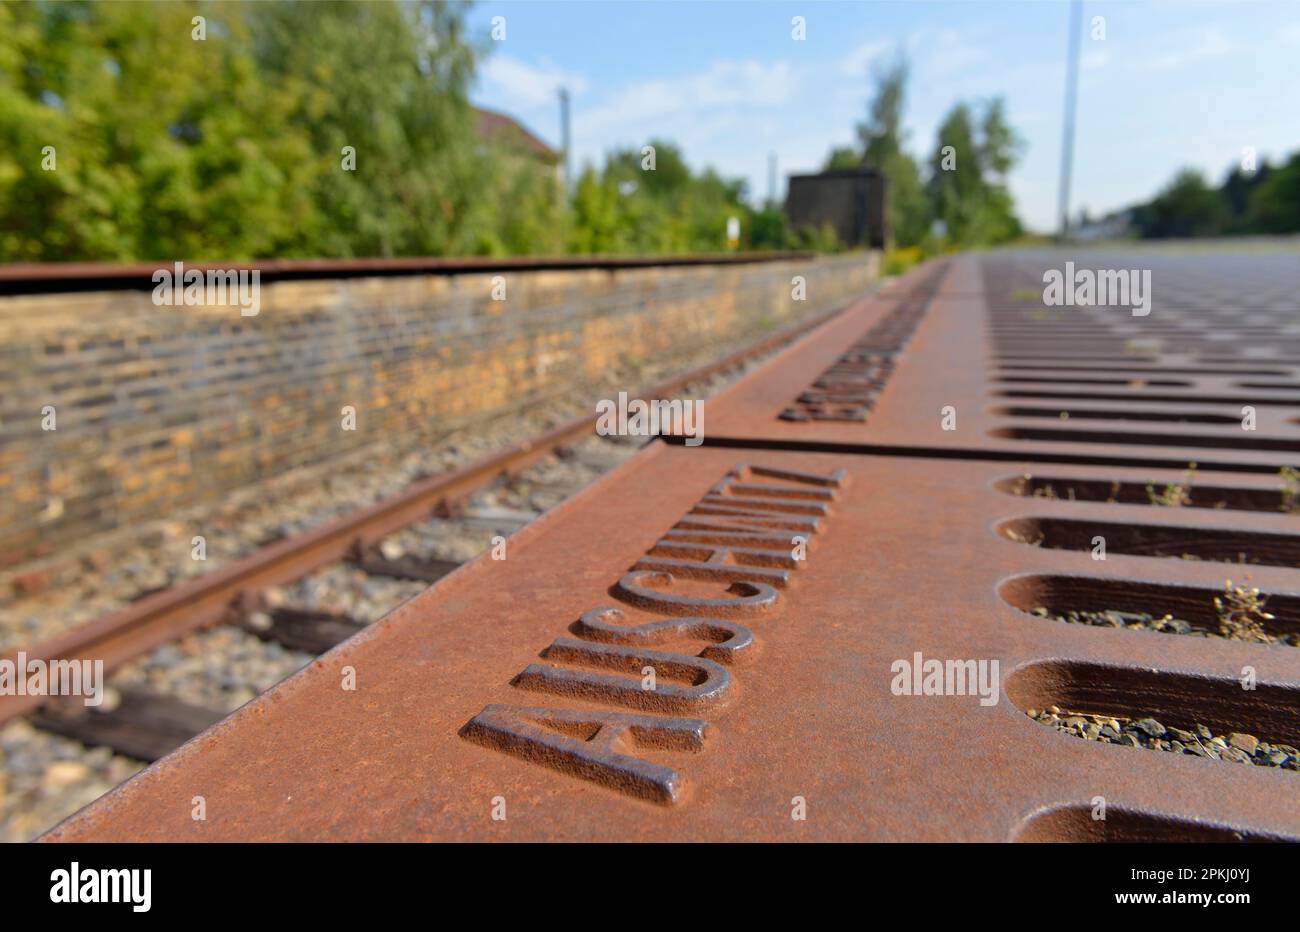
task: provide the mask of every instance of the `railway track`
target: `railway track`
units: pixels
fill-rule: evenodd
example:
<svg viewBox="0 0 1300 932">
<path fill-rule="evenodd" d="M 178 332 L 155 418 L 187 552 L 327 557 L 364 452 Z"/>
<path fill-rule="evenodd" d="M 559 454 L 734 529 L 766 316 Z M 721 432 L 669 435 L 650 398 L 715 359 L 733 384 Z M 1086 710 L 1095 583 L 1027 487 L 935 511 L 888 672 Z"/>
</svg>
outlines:
<svg viewBox="0 0 1300 932">
<path fill-rule="evenodd" d="M 338 559 L 320 543 L 334 538 L 333 530 L 280 542 L 270 554 L 262 550 L 227 568 L 228 575 L 213 573 L 141 600 L 85 629 L 75 630 L 55 648 L 34 652 L 50 659 L 111 655 L 114 670 L 127 669 L 114 678 L 108 705 L 90 709 L 79 700 L 36 708 L 30 720 L 41 729 L 148 763 L 163 756 L 228 714 L 214 693 L 209 703 L 190 701 L 148 684 L 151 653 L 159 646 L 193 633 L 228 627 L 280 646 L 304 663 L 363 630 L 372 620 L 362 614 L 316 608 L 303 584 L 321 573 L 340 576 L 343 590 L 376 589 L 381 612 L 392 608 L 454 570 L 464 561 L 435 555 L 451 546 L 478 553 L 539 516 L 537 494 L 566 497 L 634 452 L 635 445 L 597 438 L 562 447 L 550 436 L 536 439 L 537 455 L 529 465 L 519 465 L 519 447 L 484 459 L 443 486 L 449 493 L 421 511 L 421 519 L 395 524 L 385 503 L 337 522 L 360 536 L 378 519 L 384 522 L 373 544 L 349 547 Z M 564 478 L 546 483 L 546 472 L 562 462 Z M 213 602 L 223 602 L 226 610 L 208 615 L 202 607 Z M 494 497 L 493 505 L 478 502 L 485 491 Z M 413 542 L 403 547 L 394 537 Z"/>
<path fill-rule="evenodd" d="M 1040 288 L 1052 254 L 997 254 L 935 262 L 817 327 L 709 401 L 704 448 L 655 441 L 508 538 L 506 560 L 481 554 L 51 833 L 48 840 L 535 839 L 1211 840 L 1300 839 L 1300 653 L 1300 492 L 1291 469 L 1300 432 L 1300 324 L 1294 323 L 1300 270 L 1292 258 L 1140 256 L 1157 282 L 1149 317 L 1114 308 L 1045 308 Z M 207 817 L 191 817 L 193 795 L 203 795 Z"/>
<path fill-rule="evenodd" d="M 106 704 L 89 710 L 81 701 L 59 702 L 31 696 L 0 696 L 0 723 L 25 715 L 39 729 L 140 761 L 155 761 L 227 715 L 229 695 L 214 687 L 215 662 L 178 697 L 171 687 L 154 682 L 151 653 L 162 645 L 213 629 L 219 642 L 244 634 L 285 649 L 279 679 L 365 628 L 369 623 L 527 523 L 630 455 L 638 444 L 626 438 L 595 436 L 592 416 L 583 416 L 417 483 L 375 505 L 358 509 L 304 534 L 272 543 L 219 569 L 144 596 L 125 607 L 42 644 L 22 649 L 23 656 L 51 662 L 76 657 L 101 657 L 112 675 Z M 646 387 L 640 396 L 660 399 L 691 390 L 703 398 L 762 358 L 833 316 L 835 311 L 787 328 L 717 360 Z M 322 574 L 334 577 L 342 591 L 380 589 L 366 612 L 321 608 L 303 586 Z"/>
</svg>

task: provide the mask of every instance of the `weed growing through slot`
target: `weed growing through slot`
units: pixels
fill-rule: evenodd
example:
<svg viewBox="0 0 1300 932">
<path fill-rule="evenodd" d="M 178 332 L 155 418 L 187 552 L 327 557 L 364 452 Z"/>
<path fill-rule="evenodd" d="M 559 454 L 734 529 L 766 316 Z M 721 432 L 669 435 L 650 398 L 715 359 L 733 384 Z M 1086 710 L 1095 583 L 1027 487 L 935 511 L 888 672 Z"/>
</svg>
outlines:
<svg viewBox="0 0 1300 932">
<path fill-rule="evenodd" d="M 1280 494 L 1281 501 L 1280 508 L 1283 512 L 1294 513 L 1300 510 L 1300 469 L 1284 465 L 1278 473 L 1282 483 Z"/>
<path fill-rule="evenodd" d="M 1226 580 L 1223 596 L 1214 598 L 1214 604 L 1219 623 L 1219 630 L 1224 638 L 1256 642 L 1266 642 L 1272 639 L 1264 631 L 1264 622 L 1273 620 L 1275 616 L 1265 611 L 1266 597 L 1262 597 L 1258 588 L 1233 585 L 1232 580 Z"/>
<path fill-rule="evenodd" d="M 1147 495 L 1151 505 L 1167 507 L 1181 507 L 1190 506 L 1192 502 L 1190 491 L 1195 474 L 1195 465 L 1191 465 L 1187 471 L 1185 483 L 1171 482 L 1165 484 L 1164 489 L 1158 492 L 1153 483 L 1148 482 L 1146 486 Z"/>
<path fill-rule="evenodd" d="M 1061 498 L 1053 485 L 1045 485 L 1033 491 L 1033 497 L 1042 499 L 1057 500 Z M 1073 488 L 1066 488 L 1066 500 L 1073 501 L 1075 497 Z"/>
<path fill-rule="evenodd" d="M 1054 500 L 1060 500 L 1061 496 L 1052 484 L 1044 484 L 1031 490 L 1030 485 L 1034 480 L 1031 474 L 1023 474 L 1017 479 L 1017 483 L 1012 490 L 1014 494 L 1020 497 L 1029 497 L 1037 499 Z M 1065 498 L 1070 501 L 1075 501 L 1074 488 L 1067 487 Z"/>
</svg>

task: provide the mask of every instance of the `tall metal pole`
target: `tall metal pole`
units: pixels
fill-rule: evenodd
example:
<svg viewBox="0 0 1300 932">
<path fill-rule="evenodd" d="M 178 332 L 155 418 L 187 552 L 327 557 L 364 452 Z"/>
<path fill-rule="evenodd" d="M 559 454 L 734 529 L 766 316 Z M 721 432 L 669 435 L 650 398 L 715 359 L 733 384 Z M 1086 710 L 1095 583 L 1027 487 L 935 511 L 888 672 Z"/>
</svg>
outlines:
<svg viewBox="0 0 1300 932">
<path fill-rule="evenodd" d="M 1074 143 L 1078 72 L 1082 15 L 1082 0 L 1073 0 L 1071 8 L 1070 30 L 1067 67 L 1061 171 L 1059 194 L 1060 240 L 1068 239 L 1070 224 L 1069 216 L 1070 204 L 1070 193 Z"/>
<path fill-rule="evenodd" d="M 563 86 L 558 89 L 560 106 L 564 183 L 566 191 L 571 184 L 570 163 L 570 153 L 571 147 L 570 124 L 569 92 Z"/>
<path fill-rule="evenodd" d="M 768 161 L 768 206 L 775 205 L 776 201 L 777 177 L 777 154 L 770 151 Z"/>
</svg>

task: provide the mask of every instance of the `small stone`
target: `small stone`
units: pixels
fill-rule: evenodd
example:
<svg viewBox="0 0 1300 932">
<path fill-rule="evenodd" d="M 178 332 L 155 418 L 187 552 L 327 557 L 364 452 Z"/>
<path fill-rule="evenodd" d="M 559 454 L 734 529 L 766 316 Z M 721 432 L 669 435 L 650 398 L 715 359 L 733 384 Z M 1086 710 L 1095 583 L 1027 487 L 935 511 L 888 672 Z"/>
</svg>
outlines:
<svg viewBox="0 0 1300 932">
<path fill-rule="evenodd" d="M 1190 732 L 1185 731 L 1172 727 L 1167 729 L 1169 735 L 1174 739 L 1184 744 L 1187 744 L 1195 740 L 1195 735 Z"/>
<path fill-rule="evenodd" d="M 1221 759 L 1241 763 L 1250 763 L 1250 757 L 1244 752 L 1236 748 L 1228 747 L 1221 754 Z"/>
<path fill-rule="evenodd" d="M 175 666 L 180 663 L 183 658 L 178 648 L 171 644 L 167 644 L 157 648 L 151 658 L 151 662 L 154 666 L 162 668 L 167 668 Z"/>
<path fill-rule="evenodd" d="M 1240 733 L 1230 733 L 1228 740 L 1228 744 L 1232 747 L 1237 749 L 1243 752 L 1247 755 L 1253 755 L 1258 745 L 1258 739 L 1251 735 Z"/>
<path fill-rule="evenodd" d="M 1149 736 L 1157 738 L 1164 736 L 1166 733 L 1166 728 L 1158 722 L 1150 718 L 1138 720 L 1134 723 L 1136 727 Z"/>
<path fill-rule="evenodd" d="M 86 780 L 90 775 L 89 769 L 82 763 L 75 761 L 56 761 L 46 768 L 42 781 L 42 786 L 47 789 L 54 790 L 59 790 Z"/>
<path fill-rule="evenodd" d="M 1286 763 L 1289 758 L 1287 754 L 1279 750 L 1274 750 L 1268 757 L 1268 763 L 1272 766 L 1279 767 Z"/>
<path fill-rule="evenodd" d="M 103 696 L 102 701 L 99 707 L 99 711 L 104 712 L 110 712 L 115 710 L 121 705 L 121 694 L 115 687 L 105 687 L 103 691 Z"/>
<path fill-rule="evenodd" d="M 246 622 L 247 626 L 257 631 L 267 631 L 271 629 L 273 622 L 271 615 L 265 612 L 251 612 L 247 617 Z"/>
<path fill-rule="evenodd" d="M 273 608 L 282 607 L 286 601 L 286 595 L 283 589 L 279 587 L 273 586 L 267 588 L 262 591 L 261 596 L 264 604 L 269 608 Z"/>
<path fill-rule="evenodd" d="M 1199 724 L 1195 725 L 1195 730 L 1198 736 L 1203 740 L 1209 740 L 1213 738 L 1213 734 L 1206 726 Z"/>
</svg>

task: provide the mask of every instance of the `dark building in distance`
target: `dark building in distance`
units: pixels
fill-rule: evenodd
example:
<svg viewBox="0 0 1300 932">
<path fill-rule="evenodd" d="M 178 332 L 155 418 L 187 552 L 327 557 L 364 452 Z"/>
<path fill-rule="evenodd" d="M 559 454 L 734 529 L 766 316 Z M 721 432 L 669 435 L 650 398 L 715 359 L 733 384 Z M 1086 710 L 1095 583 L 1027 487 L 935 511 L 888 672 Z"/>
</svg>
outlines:
<svg viewBox="0 0 1300 932">
<path fill-rule="evenodd" d="M 785 207 L 786 218 L 791 229 L 796 230 L 806 227 L 820 228 L 827 224 L 832 227 L 842 245 L 885 249 L 888 238 L 886 223 L 886 183 L 880 172 L 864 165 L 859 168 L 829 170 L 818 174 L 790 176 Z"/>
</svg>

